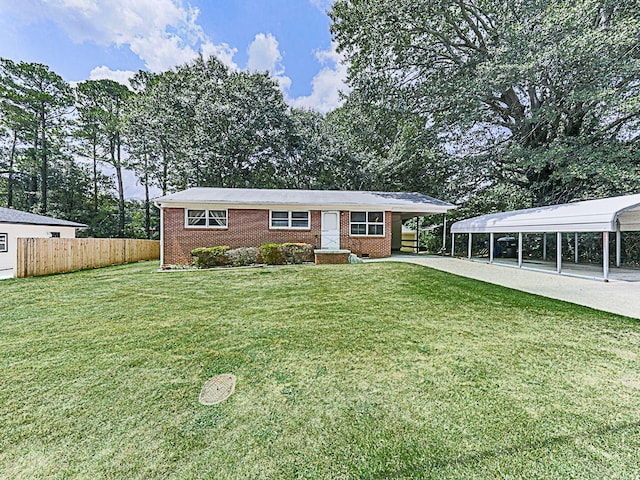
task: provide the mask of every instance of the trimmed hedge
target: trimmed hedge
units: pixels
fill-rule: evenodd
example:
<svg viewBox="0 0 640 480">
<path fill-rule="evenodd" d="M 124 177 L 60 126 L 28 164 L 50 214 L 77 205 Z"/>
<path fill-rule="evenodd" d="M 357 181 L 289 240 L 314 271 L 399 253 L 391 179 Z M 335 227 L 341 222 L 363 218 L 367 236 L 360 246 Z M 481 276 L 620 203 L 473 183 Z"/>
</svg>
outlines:
<svg viewBox="0 0 640 480">
<path fill-rule="evenodd" d="M 273 243 L 268 243 L 260 245 L 260 255 L 263 262 L 269 265 L 280 265 L 286 263 L 286 260 L 283 254 L 280 250 L 281 245 Z"/>
<path fill-rule="evenodd" d="M 285 243 L 280 246 L 280 250 L 285 259 L 285 263 L 290 264 L 299 264 L 305 262 L 314 262 L 314 250 L 312 245 L 304 243 Z"/>
<path fill-rule="evenodd" d="M 195 266 L 199 268 L 209 268 L 228 265 L 228 258 L 226 254 L 230 247 L 226 246 L 215 246 L 213 247 L 205 247 L 193 249 L 191 253 L 194 257 Z"/>
<path fill-rule="evenodd" d="M 243 266 L 254 265 L 262 262 L 270 265 L 297 264 L 313 261 L 313 245 L 302 243 L 291 243 L 279 244 L 269 243 L 262 245 L 258 248 L 252 247 L 231 249 L 227 246 L 220 246 L 197 248 L 192 251 L 195 266 L 199 268 L 209 268 L 225 266 Z"/>
<path fill-rule="evenodd" d="M 243 247 L 229 250 L 225 254 L 228 260 L 228 264 L 235 267 L 253 265 L 259 263 L 259 258 L 260 252 L 258 248 L 254 247 Z"/>
</svg>

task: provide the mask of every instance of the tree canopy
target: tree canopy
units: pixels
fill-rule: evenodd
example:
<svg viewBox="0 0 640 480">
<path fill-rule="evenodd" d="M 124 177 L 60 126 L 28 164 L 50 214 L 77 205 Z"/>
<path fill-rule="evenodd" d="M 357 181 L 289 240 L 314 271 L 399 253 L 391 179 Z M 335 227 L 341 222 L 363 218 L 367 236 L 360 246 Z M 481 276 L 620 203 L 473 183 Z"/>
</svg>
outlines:
<svg viewBox="0 0 640 480">
<path fill-rule="evenodd" d="M 405 104 L 407 110 L 423 119 L 425 128 L 433 129 L 454 155 L 472 164 L 473 183 L 485 187 L 500 182 L 525 190 L 533 204 L 555 203 L 590 196 L 633 191 L 638 179 L 638 122 L 640 118 L 640 5 L 635 1 L 592 0 L 566 1 L 529 1 L 427 0 L 408 3 L 400 0 L 338 0 L 331 9 L 332 29 L 339 46 L 350 62 L 350 83 L 374 105 Z"/>
</svg>

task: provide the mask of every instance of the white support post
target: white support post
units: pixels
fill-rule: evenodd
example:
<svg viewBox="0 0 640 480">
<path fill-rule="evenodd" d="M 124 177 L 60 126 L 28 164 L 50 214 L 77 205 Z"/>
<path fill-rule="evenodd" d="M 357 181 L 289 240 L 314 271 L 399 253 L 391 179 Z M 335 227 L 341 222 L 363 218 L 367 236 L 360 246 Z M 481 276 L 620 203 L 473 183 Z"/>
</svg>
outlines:
<svg viewBox="0 0 640 480">
<path fill-rule="evenodd" d="M 622 251 L 621 246 L 622 246 L 621 241 L 621 234 L 620 227 L 619 223 L 617 223 L 616 228 L 616 267 L 620 268 L 621 264 L 621 255 Z"/>
<path fill-rule="evenodd" d="M 416 255 L 421 252 L 420 251 L 420 218 L 416 216 L 416 251 L 414 252 Z M 444 246 L 444 241 L 442 243 Z"/>
<path fill-rule="evenodd" d="M 562 269 L 562 233 L 557 231 L 556 236 L 556 241 L 557 245 L 556 252 L 556 259 L 557 273 L 561 275 Z"/>
<path fill-rule="evenodd" d="M 495 240 L 493 231 L 490 233 L 489 252 L 489 263 L 493 263 L 494 259 L 494 240 Z"/>
<path fill-rule="evenodd" d="M 473 235 L 470 231 L 468 241 L 468 259 L 471 259 L 472 257 L 472 235 Z"/>
<path fill-rule="evenodd" d="M 451 235 L 451 257 L 454 258 L 455 256 L 455 233 L 452 232 Z"/>
<path fill-rule="evenodd" d="M 443 216 L 444 216 L 443 225 L 443 235 L 442 239 L 443 243 L 442 250 L 442 255 L 445 256 L 446 250 L 446 242 L 447 234 L 446 236 L 447 222 L 447 218 L 446 211 Z"/>
<path fill-rule="evenodd" d="M 579 263 L 578 241 L 578 234 L 577 231 L 574 235 L 574 263 L 577 264 Z"/>
<path fill-rule="evenodd" d="M 546 233 L 547 232 L 543 233 L 543 261 L 546 261 L 547 259 L 547 237 Z"/>
<path fill-rule="evenodd" d="M 609 280 L 609 232 L 603 232 L 602 243 L 603 241 L 603 280 L 607 283 Z"/>
<path fill-rule="evenodd" d="M 523 233 L 519 231 L 518 236 L 518 267 L 522 269 L 523 261 Z"/>
</svg>

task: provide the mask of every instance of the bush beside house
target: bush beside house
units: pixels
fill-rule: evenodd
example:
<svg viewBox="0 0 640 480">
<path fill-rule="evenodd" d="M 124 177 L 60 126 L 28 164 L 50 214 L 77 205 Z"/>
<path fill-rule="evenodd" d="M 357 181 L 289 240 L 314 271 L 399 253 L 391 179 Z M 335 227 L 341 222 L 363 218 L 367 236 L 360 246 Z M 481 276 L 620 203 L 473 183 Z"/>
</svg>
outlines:
<svg viewBox="0 0 640 480">
<path fill-rule="evenodd" d="M 270 265 L 297 264 L 313 261 L 313 246 L 305 243 L 286 243 L 282 244 L 268 243 L 260 246 L 260 248 L 251 247 L 231 249 L 227 246 L 219 246 L 198 248 L 193 250 L 194 264 L 197 268 L 209 268 L 227 266 L 245 266 L 263 263 Z"/>
</svg>

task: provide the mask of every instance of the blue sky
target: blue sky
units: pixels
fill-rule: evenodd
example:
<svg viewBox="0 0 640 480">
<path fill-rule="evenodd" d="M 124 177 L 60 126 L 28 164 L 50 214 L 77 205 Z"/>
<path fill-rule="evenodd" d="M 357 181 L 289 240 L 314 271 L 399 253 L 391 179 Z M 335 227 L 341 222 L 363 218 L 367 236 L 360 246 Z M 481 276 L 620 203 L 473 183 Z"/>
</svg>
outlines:
<svg viewBox="0 0 640 480">
<path fill-rule="evenodd" d="M 329 30 L 330 20 L 326 14 L 332 0 L 0 0 L 0 56 L 16 60 L 45 63 L 70 82 L 92 78 L 110 78 L 124 82 L 129 75 L 139 69 L 162 71 L 188 61 L 200 52 L 206 55 L 214 54 L 231 68 L 242 70 L 268 70 L 279 83 L 288 102 L 295 106 L 311 108 L 325 112 L 339 105 L 338 90 L 347 91 L 344 82 L 346 70 L 332 44 Z"/>
</svg>

